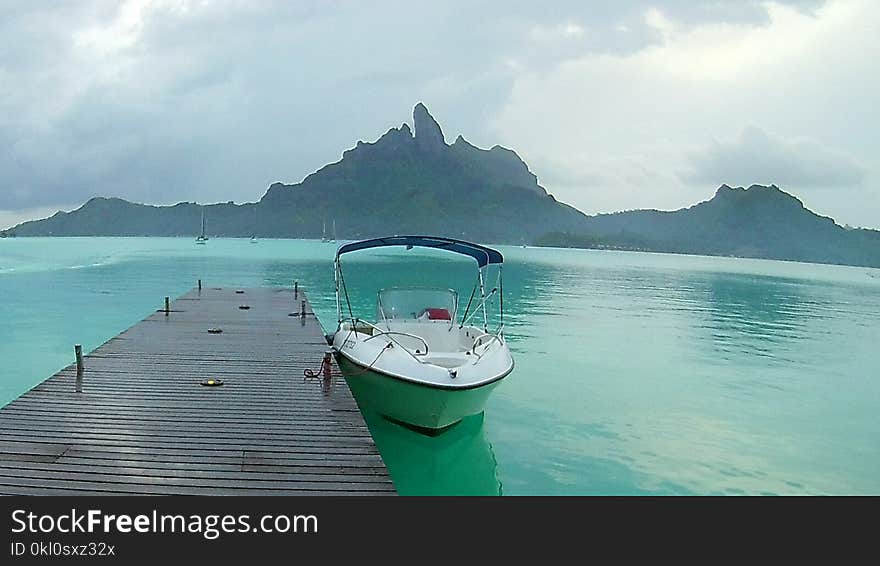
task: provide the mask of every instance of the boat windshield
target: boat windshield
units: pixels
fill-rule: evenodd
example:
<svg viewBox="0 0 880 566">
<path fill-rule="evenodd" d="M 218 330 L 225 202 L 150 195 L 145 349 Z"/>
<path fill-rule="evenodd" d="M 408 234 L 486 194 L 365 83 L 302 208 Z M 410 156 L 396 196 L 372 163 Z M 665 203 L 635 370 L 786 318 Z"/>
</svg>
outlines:
<svg viewBox="0 0 880 566">
<path fill-rule="evenodd" d="M 457 312 L 457 294 L 454 290 L 437 288 L 391 288 L 379 290 L 377 310 L 379 319 L 388 320 L 444 321 L 450 323 L 455 320 Z"/>
</svg>

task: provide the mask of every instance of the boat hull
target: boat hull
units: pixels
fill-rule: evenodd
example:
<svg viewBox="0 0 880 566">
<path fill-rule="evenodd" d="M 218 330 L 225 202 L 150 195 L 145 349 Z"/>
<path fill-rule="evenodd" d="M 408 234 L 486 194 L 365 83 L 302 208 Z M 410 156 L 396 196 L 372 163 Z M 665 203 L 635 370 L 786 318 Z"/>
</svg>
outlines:
<svg viewBox="0 0 880 566">
<path fill-rule="evenodd" d="M 462 389 L 438 388 L 399 379 L 372 369 L 368 369 L 348 358 L 344 354 L 338 353 L 337 357 L 347 381 L 360 405 L 376 412 L 389 419 L 431 434 L 436 434 L 454 425 L 467 416 L 479 414 L 483 412 L 489 396 L 501 381 L 499 380 L 477 387 Z"/>
</svg>

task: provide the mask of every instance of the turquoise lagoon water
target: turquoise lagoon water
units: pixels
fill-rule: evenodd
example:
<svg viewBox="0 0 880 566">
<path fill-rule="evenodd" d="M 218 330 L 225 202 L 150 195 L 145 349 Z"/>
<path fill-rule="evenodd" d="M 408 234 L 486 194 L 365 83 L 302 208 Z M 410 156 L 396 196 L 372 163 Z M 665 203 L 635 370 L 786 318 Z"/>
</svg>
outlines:
<svg viewBox="0 0 880 566">
<path fill-rule="evenodd" d="M 439 438 L 424 437 L 365 411 L 368 423 L 401 494 L 879 494 L 880 486 L 880 270 L 741 259 L 598 251 L 501 247 L 505 255 L 505 329 L 518 366 L 494 393 L 484 416 L 468 419 Z M 6 403 L 71 361 L 74 342 L 90 350 L 161 306 L 163 297 L 183 294 L 200 278 L 208 285 L 288 285 L 297 280 L 307 289 L 327 333 L 333 330 L 335 318 L 332 269 L 333 245 L 310 241 L 213 239 L 207 246 L 195 246 L 192 239 L 0 239 L 0 361 L 0 404 Z M 376 288 L 393 284 L 447 283 L 468 298 L 473 267 L 469 261 L 423 252 L 384 249 L 351 255 L 344 272 L 359 314 L 373 314 Z"/>
</svg>

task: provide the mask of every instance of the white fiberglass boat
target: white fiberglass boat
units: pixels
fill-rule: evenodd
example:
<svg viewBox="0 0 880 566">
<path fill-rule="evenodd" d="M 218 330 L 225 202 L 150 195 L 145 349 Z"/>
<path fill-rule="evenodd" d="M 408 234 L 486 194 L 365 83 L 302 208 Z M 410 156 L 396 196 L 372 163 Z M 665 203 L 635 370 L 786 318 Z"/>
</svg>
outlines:
<svg viewBox="0 0 880 566">
<path fill-rule="evenodd" d="M 339 247 L 335 259 L 336 296 L 338 319 L 338 328 L 333 337 L 333 347 L 347 371 L 348 381 L 360 401 L 390 419 L 433 433 L 441 431 L 467 416 L 482 413 L 489 394 L 513 369 L 514 363 L 503 334 L 503 306 L 501 279 L 502 254 L 495 250 L 459 240 L 427 236 L 396 236 L 349 243 Z M 476 261 L 477 271 L 474 289 L 463 313 L 459 313 L 458 294 L 452 289 L 399 287 L 379 290 L 376 320 L 372 322 L 353 316 L 339 258 L 346 253 L 384 246 L 397 246 L 435 248 L 469 256 Z M 498 327 L 490 333 L 487 306 L 497 293 L 499 298 Z M 497 267 L 497 286 L 487 292 L 486 279 L 490 266 Z M 343 317 L 342 304 L 343 297 L 350 317 Z M 478 314 L 481 326 L 470 323 Z"/>
</svg>

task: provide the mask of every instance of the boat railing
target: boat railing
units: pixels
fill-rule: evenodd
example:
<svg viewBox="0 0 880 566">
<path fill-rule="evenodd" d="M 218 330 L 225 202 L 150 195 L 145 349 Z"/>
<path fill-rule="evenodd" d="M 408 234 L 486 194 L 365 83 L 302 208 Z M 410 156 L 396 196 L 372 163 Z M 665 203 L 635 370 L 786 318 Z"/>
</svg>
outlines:
<svg viewBox="0 0 880 566">
<path fill-rule="evenodd" d="M 417 335 L 409 333 L 397 331 L 385 330 L 365 320 L 356 318 L 348 320 L 352 323 L 352 330 L 356 332 L 356 327 L 359 323 L 367 325 L 379 333 L 373 334 L 363 342 L 366 342 L 380 336 L 384 336 L 399 346 L 417 361 L 422 362 L 417 356 L 419 355 L 423 356 L 428 354 L 429 347 L 426 341 L 421 337 Z M 415 353 L 397 340 L 393 338 L 394 335 L 405 336 L 417 339 L 424 345 L 424 353 L 417 351 Z"/>
<path fill-rule="evenodd" d="M 500 344 L 502 343 L 503 331 L 503 323 L 496 330 L 494 333 L 486 332 L 475 337 L 470 350 L 476 353 L 475 351 L 476 347 L 483 346 L 483 338 L 490 337 L 486 344 L 486 348 L 491 342 L 496 341 Z"/>
<path fill-rule="evenodd" d="M 364 340 L 364 342 L 371 340 L 379 336 L 387 336 L 396 335 L 405 336 L 417 339 L 423 343 L 425 347 L 425 351 L 421 353 L 418 349 L 413 355 L 426 355 L 428 352 L 428 345 L 426 341 L 421 337 L 414 334 L 397 331 L 380 331 L 380 334 L 375 334 Z M 408 351 L 410 350 L 398 342 L 399 345 Z"/>
</svg>

